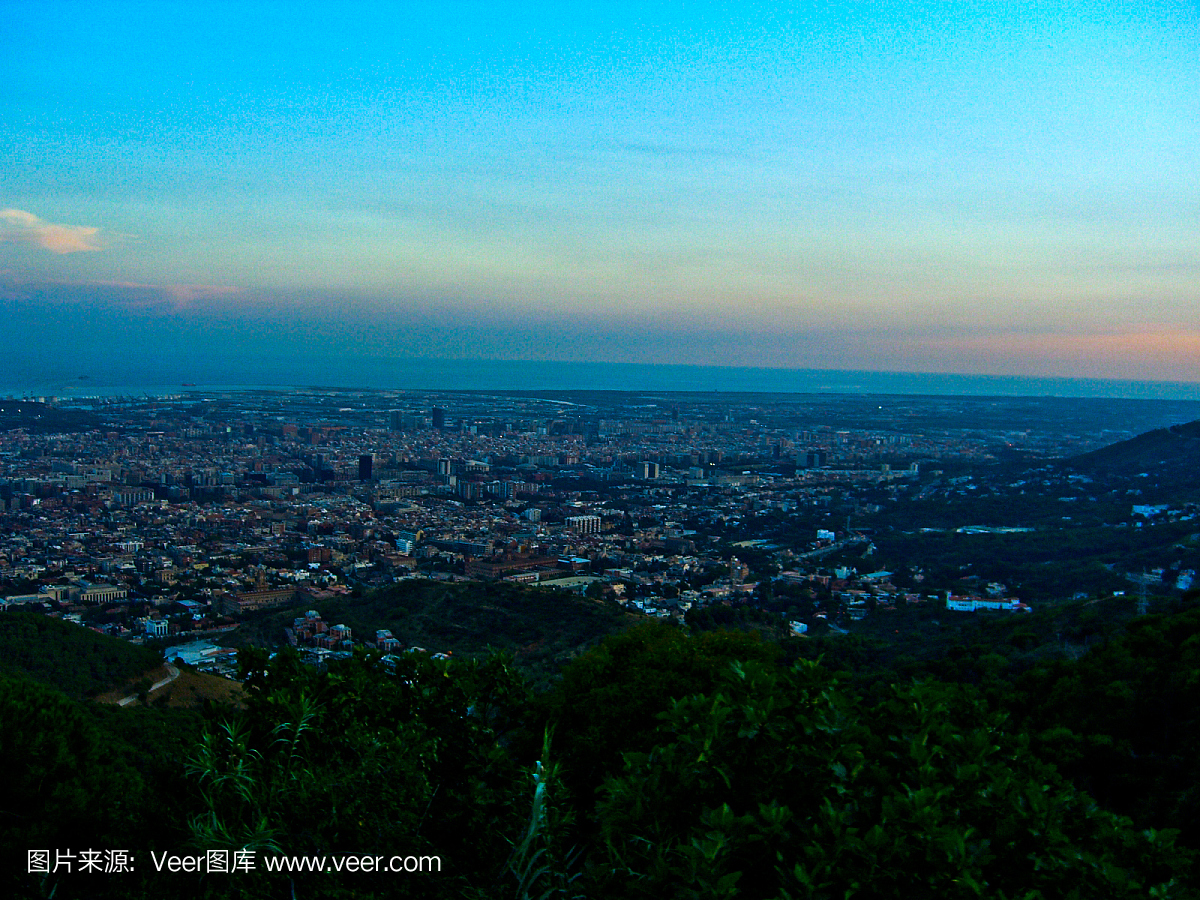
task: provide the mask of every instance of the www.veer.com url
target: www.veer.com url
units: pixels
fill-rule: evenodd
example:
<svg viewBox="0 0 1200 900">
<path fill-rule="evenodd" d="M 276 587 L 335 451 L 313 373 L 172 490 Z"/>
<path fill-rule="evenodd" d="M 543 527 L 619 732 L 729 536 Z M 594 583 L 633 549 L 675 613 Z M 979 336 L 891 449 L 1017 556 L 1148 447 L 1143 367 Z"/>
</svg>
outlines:
<svg viewBox="0 0 1200 900">
<path fill-rule="evenodd" d="M 441 859 L 437 856 L 393 856 L 389 857 L 364 855 L 326 856 L 281 856 L 270 855 L 263 857 L 264 869 L 269 872 L 381 872 L 394 873 L 441 872 Z"/>
</svg>

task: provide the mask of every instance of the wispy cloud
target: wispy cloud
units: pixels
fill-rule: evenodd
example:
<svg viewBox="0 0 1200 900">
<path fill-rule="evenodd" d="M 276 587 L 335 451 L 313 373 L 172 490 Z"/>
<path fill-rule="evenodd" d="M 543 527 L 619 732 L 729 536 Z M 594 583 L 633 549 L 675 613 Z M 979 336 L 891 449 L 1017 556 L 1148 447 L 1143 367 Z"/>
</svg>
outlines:
<svg viewBox="0 0 1200 900">
<path fill-rule="evenodd" d="M 243 288 L 234 286 L 185 283 L 156 284 L 122 280 L 44 280 L 28 281 L 0 269 L 0 300 L 16 301 L 49 302 L 59 305 L 102 305 L 113 310 L 173 314 L 191 311 L 229 310 L 232 298 L 244 296 Z"/>
<path fill-rule="evenodd" d="M 29 212 L 13 208 L 0 209 L 0 244 L 5 242 L 34 245 L 58 254 L 67 254 L 79 252 L 94 252 L 104 249 L 99 243 L 99 229 L 95 227 L 49 223 Z"/>
<path fill-rule="evenodd" d="M 175 311 L 182 311 L 193 307 L 199 302 L 231 297 L 242 293 L 242 289 L 234 286 L 187 284 L 169 284 L 157 285 L 132 282 L 115 281 L 113 282 L 95 282 L 100 286 L 125 290 L 134 295 L 146 297 L 141 305 L 152 305 L 165 306 Z"/>
</svg>

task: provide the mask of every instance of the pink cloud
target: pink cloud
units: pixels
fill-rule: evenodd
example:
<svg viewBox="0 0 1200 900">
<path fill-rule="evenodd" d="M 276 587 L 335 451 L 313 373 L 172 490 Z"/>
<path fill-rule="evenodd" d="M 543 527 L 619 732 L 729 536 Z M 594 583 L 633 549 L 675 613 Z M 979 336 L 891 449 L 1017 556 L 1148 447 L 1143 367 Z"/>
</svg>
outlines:
<svg viewBox="0 0 1200 900">
<path fill-rule="evenodd" d="M 86 283 L 99 287 L 115 288 L 126 292 L 131 306 L 149 309 L 157 308 L 177 312 L 193 308 L 199 303 L 236 296 L 242 293 L 242 289 L 236 286 L 193 284 L 152 284 L 128 281 L 97 281 Z"/>
<path fill-rule="evenodd" d="M 29 212 L 13 208 L 0 209 L 0 243 L 4 242 L 34 245 L 58 254 L 67 254 L 79 252 L 95 252 L 103 249 L 98 242 L 99 229 L 91 226 L 79 226 L 50 223 Z"/>
<path fill-rule="evenodd" d="M 1016 370 L 1027 375 L 1193 381 L 1200 380 L 1200 330 L 1175 327 L 1148 327 L 1135 331 L 1072 334 L 1066 333 L 1012 333 L 923 340 L 919 343 L 931 356 L 944 358 L 946 371 L 969 370 L 968 359 L 979 370 L 994 370 L 998 375 Z"/>
<path fill-rule="evenodd" d="M 227 286 L 213 285 L 176 284 L 163 286 L 162 289 L 166 295 L 172 299 L 178 307 L 183 308 L 190 306 L 197 301 L 210 300 L 232 296 L 241 293 L 239 288 Z"/>
<path fill-rule="evenodd" d="M 24 300 L 41 295 L 48 288 L 61 303 L 89 302 L 103 297 L 105 302 L 115 307 L 172 313 L 177 313 L 204 307 L 219 307 L 223 301 L 243 294 L 243 288 L 227 285 L 177 283 L 157 284 L 123 280 L 47 280 L 29 281 L 15 276 L 10 271 L 0 270 L 0 300 Z"/>
</svg>

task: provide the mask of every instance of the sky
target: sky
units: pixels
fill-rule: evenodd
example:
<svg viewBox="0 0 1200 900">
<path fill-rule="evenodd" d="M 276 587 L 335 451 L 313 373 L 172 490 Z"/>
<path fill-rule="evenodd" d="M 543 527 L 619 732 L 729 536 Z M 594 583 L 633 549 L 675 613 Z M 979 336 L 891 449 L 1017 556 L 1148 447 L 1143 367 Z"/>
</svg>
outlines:
<svg viewBox="0 0 1200 900">
<path fill-rule="evenodd" d="M 1200 381 L 1200 12 L 1194 2 L 504 3 L 4 1 L 0 28 L 0 350 L 12 368 L 48 359 L 183 359 L 330 354 L 462 359 L 555 360 Z"/>
</svg>

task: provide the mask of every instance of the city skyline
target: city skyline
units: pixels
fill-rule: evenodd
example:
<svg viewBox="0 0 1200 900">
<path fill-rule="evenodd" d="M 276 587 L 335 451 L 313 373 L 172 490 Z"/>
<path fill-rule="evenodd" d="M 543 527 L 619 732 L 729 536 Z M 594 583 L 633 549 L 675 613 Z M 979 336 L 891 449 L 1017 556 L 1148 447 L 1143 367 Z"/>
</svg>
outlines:
<svg viewBox="0 0 1200 900">
<path fill-rule="evenodd" d="M 0 295 L 6 352 L 181 357 L 288 352 L 859 370 L 1200 382 L 1200 224 L 1200 21 L 1188 4 L 831 4 L 783 10 L 772 4 L 621 4 L 574 10 L 531 4 L 388 5 L 176 4 L 12 2 L 0 31 L 8 76 L 0 86 L 0 108 L 9 138 L 0 149 Z"/>
</svg>

